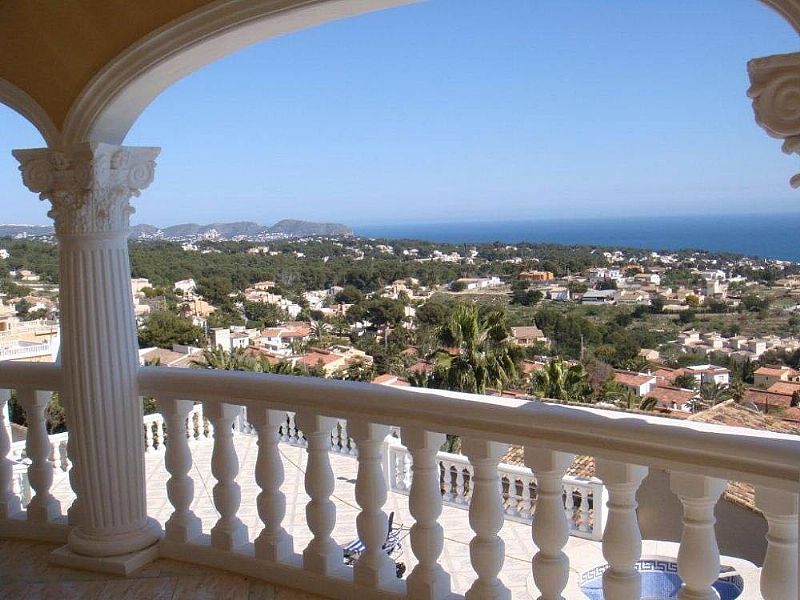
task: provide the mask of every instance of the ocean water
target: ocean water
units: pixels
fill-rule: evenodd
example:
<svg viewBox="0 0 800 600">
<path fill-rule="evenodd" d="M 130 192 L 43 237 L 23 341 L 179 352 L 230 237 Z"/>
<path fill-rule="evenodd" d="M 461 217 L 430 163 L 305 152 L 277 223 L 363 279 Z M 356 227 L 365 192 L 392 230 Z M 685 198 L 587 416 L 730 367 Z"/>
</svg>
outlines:
<svg viewBox="0 0 800 600">
<path fill-rule="evenodd" d="M 738 215 L 729 216 L 702 215 L 613 219 L 551 219 L 489 222 L 396 224 L 354 227 L 355 233 L 362 236 L 395 239 L 417 239 L 448 243 L 491 242 L 544 242 L 642 248 L 657 250 L 695 249 L 733 252 L 751 256 L 800 261 L 800 213 L 784 214 Z"/>
</svg>

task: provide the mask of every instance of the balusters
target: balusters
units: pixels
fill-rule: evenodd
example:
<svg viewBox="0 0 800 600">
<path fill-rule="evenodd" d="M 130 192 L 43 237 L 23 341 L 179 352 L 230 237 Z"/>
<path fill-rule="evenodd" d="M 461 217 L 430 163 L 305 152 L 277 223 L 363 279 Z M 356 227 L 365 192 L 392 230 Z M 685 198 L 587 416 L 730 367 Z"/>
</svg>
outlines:
<svg viewBox="0 0 800 600">
<path fill-rule="evenodd" d="M 11 449 L 11 441 L 8 417 L 8 404 L 11 394 L 9 389 L 0 389 L 0 426 L 0 519 L 6 519 L 19 512 L 22 508 L 18 497 L 14 492 L 14 483 L 13 462 L 9 457 Z"/>
<path fill-rule="evenodd" d="M 604 597 L 617 600 L 640 600 L 642 591 L 641 576 L 636 569 L 636 563 L 641 558 L 642 540 L 636 512 L 637 506 L 636 497 L 637 491 L 648 472 L 647 467 L 611 461 L 603 459 L 596 459 L 596 474 L 604 483 L 608 491 L 608 518 L 602 541 L 603 555 L 609 564 L 609 569 L 604 572 L 603 579 Z M 582 502 L 588 502 L 588 491 Z M 600 500 L 596 496 L 595 503 Z"/>
<path fill-rule="evenodd" d="M 156 428 L 155 433 L 157 440 L 158 448 L 157 446 L 157 451 L 161 452 L 165 451 L 165 426 L 163 418 L 160 418 L 155 421 Z M 184 421 L 184 431 L 185 429 L 185 419 Z"/>
<path fill-rule="evenodd" d="M 540 593 L 540 600 L 563 600 L 561 593 L 567 584 L 569 571 L 569 560 L 563 550 L 568 540 L 570 530 L 564 510 L 562 481 L 566 471 L 574 459 L 574 455 L 541 448 L 525 446 L 525 464 L 534 471 L 538 483 L 536 504 L 533 515 L 532 535 L 533 540 L 539 550 L 532 560 L 532 569 L 534 581 Z"/>
<path fill-rule="evenodd" d="M 517 512 L 520 517 L 530 520 L 531 516 L 532 507 L 531 490 L 532 480 L 527 478 L 522 478 L 522 488 L 520 500 L 517 506 Z"/>
<path fill-rule="evenodd" d="M 441 600 L 450 594 L 450 576 L 438 562 L 444 545 L 443 529 L 438 520 L 442 510 L 440 471 L 437 455 L 439 449 L 446 439 L 446 435 L 412 428 L 404 429 L 401 434 L 403 443 L 408 449 L 412 457 L 411 469 L 413 473 L 409 498 L 409 510 L 415 522 L 410 531 L 411 548 L 418 562 L 407 580 L 407 596 L 416 600 Z"/>
<path fill-rule="evenodd" d="M 80 515 L 80 485 L 79 470 L 74 460 L 70 460 L 71 464 L 68 473 L 68 478 L 70 485 L 76 496 L 69 508 L 67 510 L 67 523 L 74 526 L 79 523 Z M 66 443 L 66 453 L 70 457 L 70 442 L 68 437 Z"/>
<path fill-rule="evenodd" d="M 757 485 L 755 498 L 757 506 L 763 513 L 768 525 L 767 539 L 768 545 L 760 580 L 760 590 L 764 600 L 775 600 L 798 597 L 798 494 Z"/>
<path fill-rule="evenodd" d="M 574 529 L 575 523 L 575 510 L 574 491 L 574 487 L 567 485 L 563 486 L 564 494 L 564 510 L 570 530 Z"/>
<path fill-rule="evenodd" d="M 455 493 L 453 501 L 458 504 L 466 504 L 464 470 L 463 466 L 457 464 L 455 467 Z"/>
<path fill-rule="evenodd" d="M 279 426 L 286 426 L 286 412 L 253 407 L 249 410 L 250 422 L 255 428 L 258 438 L 258 451 L 255 469 L 255 480 L 261 491 L 256 499 L 259 517 L 265 526 L 254 542 L 256 558 L 275 562 L 287 559 L 293 552 L 293 539 L 282 526 L 286 511 L 286 499 L 280 488 L 284 480 L 284 468 L 278 448 L 278 443 L 283 437 L 279 432 Z"/>
<path fill-rule="evenodd" d="M 338 420 L 308 413 L 297 415 L 296 420 L 302 426 L 306 436 L 308 460 L 305 476 L 305 489 L 310 498 L 306 508 L 306 519 L 313 538 L 303 552 L 303 564 L 305 568 L 320 574 L 329 575 L 343 569 L 342 550 L 331 537 L 336 522 L 336 508 L 330 497 L 335 488 L 334 474 L 331 468 L 329 455 L 330 441 L 330 433 Z"/>
<path fill-rule="evenodd" d="M 158 400 L 159 409 L 165 420 L 170 434 L 165 450 L 165 466 L 170 476 L 166 484 L 168 497 L 174 509 L 165 525 L 166 541 L 186 542 L 199 535 L 202 531 L 201 521 L 190 508 L 194 495 L 194 480 L 188 475 L 192 465 L 192 456 L 187 435 L 194 433 L 193 411 L 193 401 L 165 398 Z M 163 436 L 159 442 L 164 445 Z"/>
<path fill-rule="evenodd" d="M 144 423 L 145 443 L 145 453 L 151 453 L 155 451 L 154 445 L 154 441 L 153 422 L 148 420 Z"/>
<path fill-rule="evenodd" d="M 211 462 L 211 471 L 217 482 L 213 489 L 214 504 L 220 516 L 216 524 L 211 530 L 211 546 L 220 549 L 230 551 L 248 541 L 247 528 L 236 515 L 241 501 L 241 491 L 236 479 L 239 468 L 239 462 L 233 442 L 233 422 L 241 411 L 241 407 L 225 403 L 210 403 L 204 410 L 213 427 L 213 448 Z"/>
<path fill-rule="evenodd" d="M 387 498 L 386 484 L 381 464 L 384 441 L 389 432 L 389 427 L 360 420 L 353 420 L 351 424 L 351 434 L 359 448 L 357 479 L 355 491 L 356 501 L 361 508 L 356 520 L 358 537 L 365 546 L 365 550 L 356 561 L 354 568 L 354 583 L 374 588 L 383 587 L 396 579 L 395 564 L 382 548 L 388 534 L 388 520 L 383 508 Z"/>
<path fill-rule="evenodd" d="M 508 600 L 511 596 L 510 592 L 497 577 L 503 565 L 505 545 L 503 541 L 497 534 L 503 526 L 504 515 L 499 477 L 497 469 L 500 458 L 505 454 L 508 445 L 476 439 L 464 439 L 462 448 L 473 467 L 473 476 L 469 482 L 474 491 L 472 495 L 469 512 L 469 523 L 475 534 L 470 544 L 470 556 L 472 565 L 478 577 L 466 594 L 465 600 Z"/>
<path fill-rule="evenodd" d="M 578 488 L 581 499 L 580 512 L 580 520 L 578 528 L 580 532 L 589 532 L 591 529 L 590 496 L 590 488 L 584 485 Z M 598 502 L 600 502 L 601 498 L 597 498 Z"/>
<path fill-rule="evenodd" d="M 673 471 L 670 476 L 670 485 L 672 492 L 678 496 L 683 506 L 683 531 L 678 554 L 678 572 L 683 581 L 683 586 L 678 596 L 679 600 L 718 600 L 719 596 L 711 585 L 718 579 L 720 568 L 720 557 L 714 529 L 715 520 L 714 511 L 715 505 L 726 486 L 726 481 L 695 474 Z"/>
<path fill-rule="evenodd" d="M 394 454 L 395 470 L 396 475 L 395 477 L 396 489 L 399 491 L 404 491 L 408 489 L 406 485 L 406 459 L 405 452 L 399 451 Z"/>
<path fill-rule="evenodd" d="M 53 470 L 49 458 L 51 448 L 46 427 L 45 411 L 50 400 L 51 392 L 38 391 L 28 388 L 19 388 L 18 393 L 19 400 L 25 410 L 28 424 L 26 443 L 26 453 L 31 462 L 28 471 L 28 478 L 31 486 L 35 493 L 27 507 L 28 520 L 43 522 L 52 520 L 60 515 L 60 503 L 51 495 L 50 490 L 53 479 Z"/>
</svg>

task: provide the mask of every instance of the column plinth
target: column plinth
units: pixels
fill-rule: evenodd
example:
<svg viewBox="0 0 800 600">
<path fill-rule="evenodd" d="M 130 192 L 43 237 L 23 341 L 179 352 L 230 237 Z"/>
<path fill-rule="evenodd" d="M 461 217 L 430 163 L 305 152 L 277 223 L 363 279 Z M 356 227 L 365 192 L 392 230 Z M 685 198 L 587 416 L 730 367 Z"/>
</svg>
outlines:
<svg viewBox="0 0 800 600">
<path fill-rule="evenodd" d="M 52 205 L 49 215 L 53 218 L 60 249 L 60 292 L 63 387 L 61 392 L 70 434 L 69 447 L 79 489 L 75 490 L 80 504 L 75 527 L 68 540 L 69 555 L 99 558 L 117 557 L 146 549 L 160 540 L 160 525 L 147 517 L 146 507 L 141 404 L 137 390 L 138 348 L 130 285 L 130 266 L 127 243 L 130 214 L 134 212 L 128 201 L 152 182 L 158 148 L 128 148 L 99 143 L 81 143 L 59 151 L 47 149 L 14 150 L 26 186 Z"/>
</svg>

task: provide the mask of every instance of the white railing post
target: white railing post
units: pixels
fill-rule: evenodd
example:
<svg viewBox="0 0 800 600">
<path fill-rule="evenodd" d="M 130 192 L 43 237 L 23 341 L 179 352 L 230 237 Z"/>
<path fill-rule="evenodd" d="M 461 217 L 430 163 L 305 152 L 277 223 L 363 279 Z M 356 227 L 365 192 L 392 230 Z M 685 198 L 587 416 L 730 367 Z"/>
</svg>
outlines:
<svg viewBox="0 0 800 600">
<path fill-rule="evenodd" d="M 342 550 L 331 537 L 336 521 L 336 507 L 330 498 L 335 488 L 334 476 L 330 463 L 330 434 L 338 419 L 321 416 L 310 413 L 298 413 L 295 417 L 296 422 L 302 429 L 306 436 L 308 460 L 305 476 L 305 488 L 310 500 L 306 507 L 306 519 L 313 538 L 303 552 L 303 564 L 305 568 L 317 573 L 328 575 L 344 569 Z"/>
<path fill-rule="evenodd" d="M 51 397 L 51 392 L 39 391 L 29 388 L 19 388 L 18 393 L 18 398 L 26 412 L 27 422 L 26 453 L 31 462 L 28 471 L 28 478 L 31 486 L 35 493 L 27 507 L 28 520 L 42 522 L 51 521 L 60 516 L 60 502 L 49 493 L 53 480 L 53 468 L 49 460 L 51 448 L 46 426 L 45 412 Z"/>
<path fill-rule="evenodd" d="M 255 541 L 255 554 L 257 558 L 274 562 L 285 560 L 293 553 L 293 539 L 282 525 L 286 512 L 286 500 L 281 488 L 284 478 L 284 468 L 278 447 L 281 437 L 279 427 L 286 424 L 286 412 L 282 411 L 251 407 L 248 414 L 249 422 L 256 428 L 258 451 L 255 469 L 255 480 L 261 491 L 257 498 L 257 510 L 264 527 Z"/>
<path fill-rule="evenodd" d="M 469 514 L 469 523 L 475 534 L 470 544 L 470 556 L 472 565 L 478 577 L 466 594 L 466 600 L 508 600 L 511 596 L 510 590 L 502 583 L 498 577 L 504 562 L 505 544 L 497 534 L 503 526 L 504 514 L 498 470 L 499 461 L 509 447 L 505 444 L 477 439 L 464 439 L 463 450 L 473 467 L 473 475 L 469 485 L 475 490 L 471 495 Z M 459 473 L 464 467 L 458 465 Z"/>
<path fill-rule="evenodd" d="M 757 507 L 762 511 L 768 524 L 767 540 L 768 544 L 760 579 L 760 589 L 764 600 L 777 600 L 785 598 L 797 598 L 798 594 L 797 580 L 798 544 L 798 494 L 757 485 L 755 498 Z"/>
<path fill-rule="evenodd" d="M 444 546 L 443 527 L 437 522 L 442 510 L 442 505 L 439 464 L 437 458 L 438 451 L 446 439 L 445 434 L 431 432 L 414 428 L 403 428 L 401 434 L 403 443 L 412 455 L 412 475 L 409 499 L 409 510 L 415 522 L 410 531 L 411 548 L 418 562 L 407 580 L 407 597 L 421 600 L 442 600 L 450 594 L 450 576 L 438 562 Z"/>
<path fill-rule="evenodd" d="M 358 467 L 355 494 L 356 502 L 362 508 L 356 519 L 358 537 L 365 546 L 365 550 L 354 564 L 354 583 L 373 588 L 385 587 L 396 579 L 395 563 L 383 549 L 388 533 L 388 519 L 383 507 L 387 499 L 386 485 L 382 467 L 382 452 L 384 441 L 389 433 L 389 427 L 361 420 L 350 419 L 350 434 L 355 441 L 358 448 Z"/>
<path fill-rule="evenodd" d="M 169 435 L 165 450 L 165 466 L 170 476 L 167 482 L 167 493 L 174 510 L 165 524 L 165 536 L 168 541 L 184 543 L 203 533 L 201 521 L 190 508 L 194 497 L 194 481 L 189 475 L 192 464 L 192 456 L 187 435 L 187 423 L 193 407 L 193 401 L 168 398 L 159 398 L 157 402 L 161 413 L 166 421 Z M 159 442 L 164 446 L 164 441 L 162 437 Z"/>
<path fill-rule="evenodd" d="M 562 592 L 567 584 L 569 572 L 569 560 L 563 550 L 569 538 L 570 527 L 565 516 L 562 482 L 564 475 L 574 459 L 574 455 L 536 447 L 525 446 L 525 464 L 534 471 L 537 481 L 537 499 L 533 514 L 532 537 L 538 551 L 532 561 L 533 578 L 540 594 L 540 600 L 563 600 Z"/>
<path fill-rule="evenodd" d="M 603 536 L 603 555 L 611 567 L 603 573 L 603 585 L 604 597 L 617 600 L 639 600 L 641 596 L 641 575 L 636 569 L 636 563 L 641 559 L 642 539 L 636 512 L 637 506 L 636 497 L 637 491 L 648 472 L 647 467 L 605 460 L 596 459 L 596 474 L 605 484 L 609 492 L 607 524 Z M 595 497 L 595 511 L 600 502 L 601 498 Z M 581 501 L 588 502 L 588 498 Z"/>
<path fill-rule="evenodd" d="M 8 405 L 11 395 L 10 389 L 0 389 L 0 402 L 2 406 L 0 412 L 0 519 L 6 519 L 20 512 L 22 508 L 18 497 L 14 492 L 14 462 L 10 459 L 11 443 L 9 420 Z"/>
<path fill-rule="evenodd" d="M 239 464 L 233 440 L 233 422 L 241 412 L 241 406 L 225 403 L 209 403 L 204 410 L 213 425 L 213 448 L 211 462 L 211 473 L 217 481 L 213 489 L 214 504 L 220 516 L 217 522 L 211 530 L 211 545 L 215 548 L 230 551 L 248 542 L 248 529 L 237 516 L 241 501 L 241 491 L 236 479 L 239 469 Z"/>
<path fill-rule="evenodd" d="M 673 471 L 670 476 L 670 485 L 672 492 L 678 496 L 683 506 L 684 512 L 683 523 L 684 527 L 678 554 L 678 572 L 684 584 L 678 595 L 679 600 L 719 600 L 719 595 L 711 585 L 719 578 L 720 566 L 720 557 L 714 529 L 715 522 L 714 509 L 717 502 L 726 487 L 726 481 L 697 474 Z"/>
</svg>

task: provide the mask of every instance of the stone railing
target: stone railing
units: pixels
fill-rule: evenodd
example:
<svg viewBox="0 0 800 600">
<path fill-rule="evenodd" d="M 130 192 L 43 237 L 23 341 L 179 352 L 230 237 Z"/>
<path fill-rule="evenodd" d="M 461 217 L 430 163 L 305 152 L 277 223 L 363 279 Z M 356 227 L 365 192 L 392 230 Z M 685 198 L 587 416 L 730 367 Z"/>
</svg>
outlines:
<svg viewBox="0 0 800 600">
<path fill-rule="evenodd" d="M 562 494 L 570 535 L 590 539 L 602 540 L 603 520 L 603 484 L 598 480 L 587 480 L 564 476 L 562 480 Z M 500 481 L 500 493 L 505 519 L 531 524 L 535 511 L 537 492 L 536 476 L 531 469 L 500 462 L 498 466 L 498 474 Z M 474 469 L 466 456 L 439 451 L 437 455 L 443 504 L 469 510 L 473 493 Z M 412 454 L 396 438 L 388 437 L 385 449 L 389 489 L 398 493 L 409 494 L 413 484 Z"/>
<path fill-rule="evenodd" d="M 18 345 L 0 348 L 0 361 L 15 360 L 52 354 L 52 346 L 49 342 L 25 343 L 21 343 Z"/>
<path fill-rule="evenodd" d="M 140 393 L 156 398 L 166 430 L 165 462 L 170 478 L 166 485 L 172 509 L 159 550 L 162 556 L 222 569 L 336 599 L 438 599 L 463 598 L 452 593 L 446 565 L 439 560 L 445 537 L 439 520 L 442 507 L 442 463 L 438 453 L 447 433 L 461 437 L 464 457 L 453 464 L 464 475 L 469 527 L 473 530 L 471 562 L 476 578 L 465 598 L 483 600 L 511 597 L 500 577 L 506 553 L 499 532 L 509 508 L 498 465 L 510 444 L 523 446 L 525 462 L 536 482 L 531 531 L 536 548 L 532 561 L 532 598 L 560 599 L 571 573 L 564 547 L 571 531 L 569 485 L 565 495 L 564 476 L 575 455 L 593 456 L 608 499 L 606 526 L 593 522 L 592 530 L 602 530 L 605 598 L 627 600 L 641 597 L 641 580 L 635 568 L 642 554 L 635 493 L 650 467 L 669 471 L 670 487 L 683 508 L 683 533 L 676 564 L 684 585 L 681 598 L 716 599 L 712 585 L 720 575 L 720 556 L 716 541 L 714 510 L 728 480 L 752 483 L 769 529 L 760 581 L 760 595 L 767 600 L 797 599 L 797 549 L 800 440 L 796 437 L 603 410 L 427 390 L 408 390 L 348 382 L 223 371 L 141 368 L 139 376 Z M 49 393 L 60 385 L 58 368 L 50 365 L 0 364 L 0 386 L 14 390 L 28 414 L 28 476 L 34 493 L 23 511 L 13 491 L 13 462 L 6 457 L 0 465 L 0 536 L 63 540 L 70 527 L 49 490 L 53 469 L 42 415 Z M 382 548 L 387 532 L 387 483 L 384 477 L 385 439 L 394 426 L 410 457 L 409 510 L 415 522 L 409 534 L 413 568 L 404 580 L 396 577 L 395 565 Z M 358 448 L 355 495 L 360 511 L 355 528 L 365 548 L 352 568 L 343 566 L 341 547 L 330 537 L 337 519 L 331 452 L 332 436 Z M 311 541 L 301 550 L 284 528 L 283 464 L 278 446 L 282 438 L 302 438 L 306 449 L 305 489 L 309 497 L 306 512 Z M 252 543 L 239 514 L 243 500 L 237 482 L 240 466 L 232 436 L 245 407 L 248 427 L 258 439 L 258 456 L 253 467 L 260 493 L 243 501 L 255 505 L 263 528 Z M 208 536 L 191 508 L 194 500 L 191 472 L 194 443 L 200 437 L 212 439 L 211 474 L 216 481 L 212 498 L 217 516 Z M 524 499 L 528 471 L 512 476 L 524 488 L 512 500 Z M 11 451 L 4 426 L 0 430 L 0 457 Z M 741 598 L 759 598 L 759 590 L 747 589 Z M 194 416 L 196 402 L 204 407 L 201 420 Z M 287 412 L 296 413 L 293 429 L 287 421 Z"/>
</svg>

